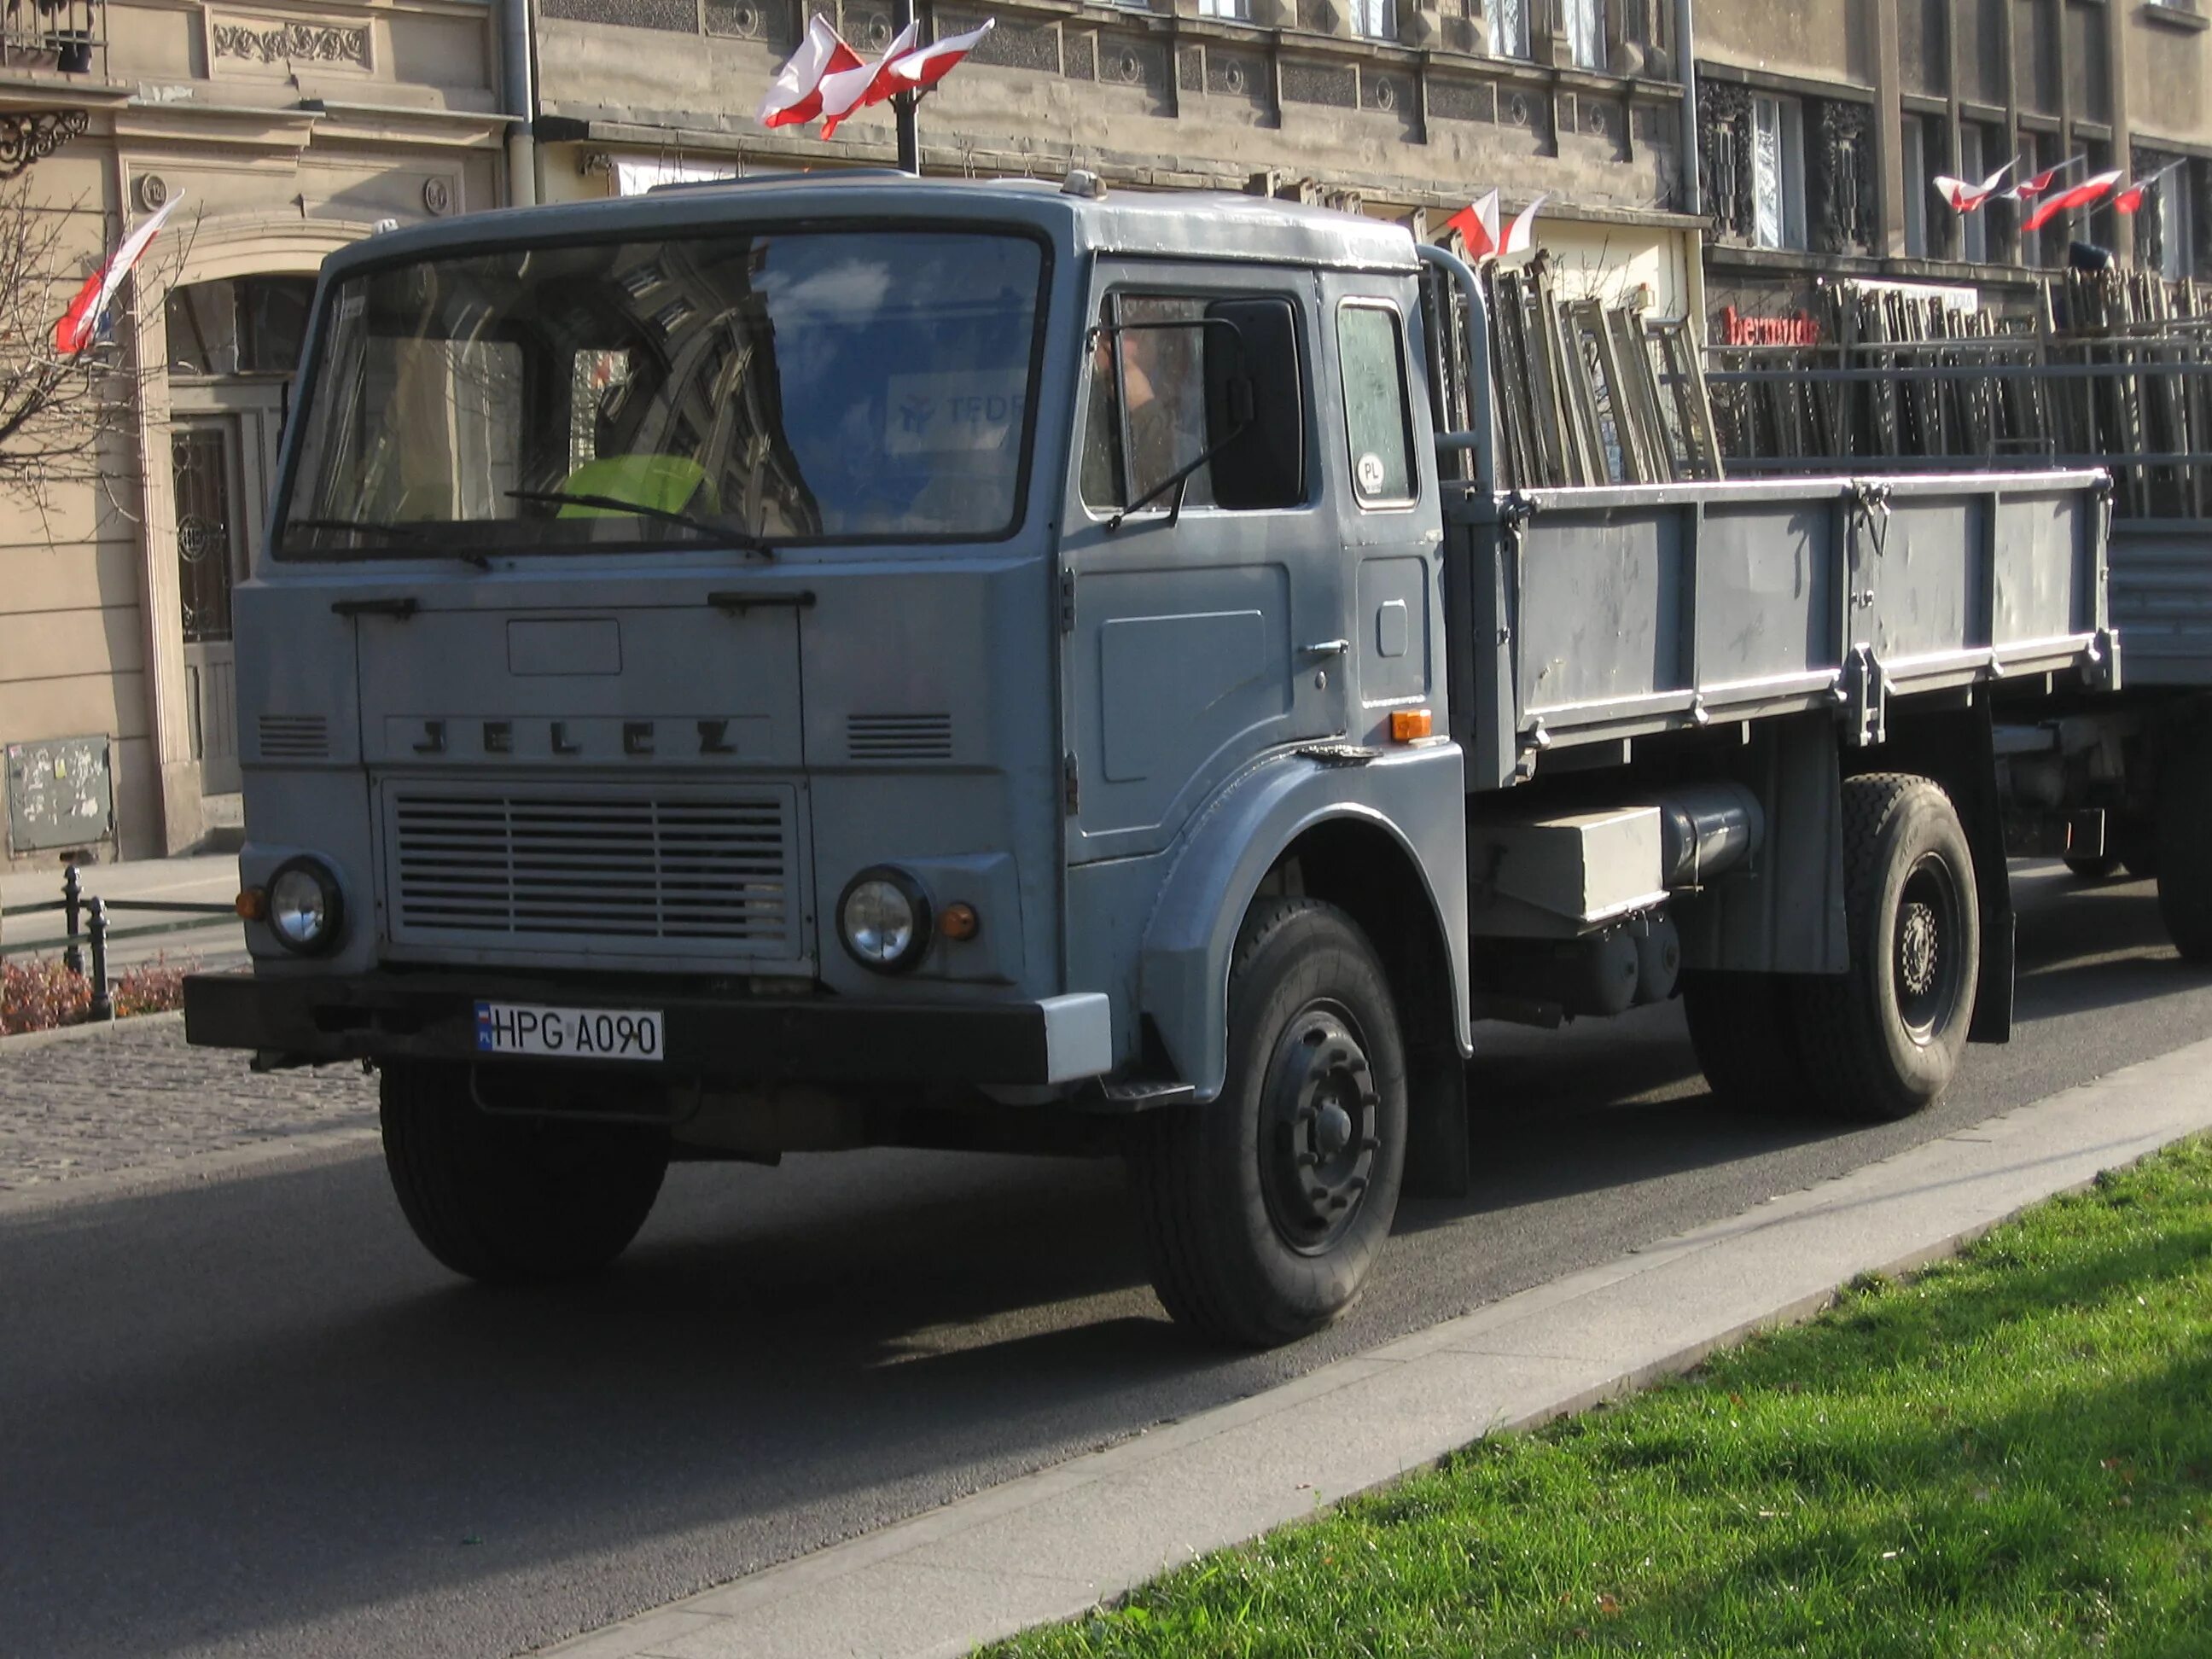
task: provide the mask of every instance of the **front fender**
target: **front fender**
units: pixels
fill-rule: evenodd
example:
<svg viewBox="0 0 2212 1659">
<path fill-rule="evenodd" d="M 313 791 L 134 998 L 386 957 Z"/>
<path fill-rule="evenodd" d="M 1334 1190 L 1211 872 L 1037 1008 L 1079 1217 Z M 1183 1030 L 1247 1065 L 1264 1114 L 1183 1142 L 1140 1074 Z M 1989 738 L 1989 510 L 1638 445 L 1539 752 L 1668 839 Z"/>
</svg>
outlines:
<svg viewBox="0 0 2212 1659">
<path fill-rule="evenodd" d="M 1336 819 L 1372 823 L 1398 843 L 1420 880 L 1449 963 L 1456 1040 L 1462 1055 L 1472 1052 L 1468 990 L 1468 911 L 1464 770 L 1456 744 L 1393 752 L 1363 765 L 1331 764 L 1295 753 L 1266 762 L 1231 782 L 1193 821 L 1177 845 L 1176 858 L 1146 925 L 1139 963 L 1139 1006 L 1157 1028 L 1181 1080 L 1193 1085 L 1200 1101 L 1217 1097 L 1224 1081 L 1229 969 L 1239 928 L 1262 879 L 1285 848 L 1314 826 Z"/>
</svg>

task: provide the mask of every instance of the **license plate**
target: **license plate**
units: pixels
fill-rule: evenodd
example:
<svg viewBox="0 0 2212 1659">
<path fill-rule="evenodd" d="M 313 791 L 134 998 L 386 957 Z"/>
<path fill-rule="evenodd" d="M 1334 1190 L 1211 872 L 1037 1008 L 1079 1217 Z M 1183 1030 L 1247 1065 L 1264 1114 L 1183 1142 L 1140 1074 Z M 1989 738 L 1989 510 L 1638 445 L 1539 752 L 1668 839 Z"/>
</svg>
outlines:
<svg viewBox="0 0 2212 1659">
<path fill-rule="evenodd" d="M 476 1047 L 480 1053 L 533 1055 L 608 1060 L 653 1061 L 662 1059 L 663 1014 L 659 1011 L 592 1009 L 480 1001 L 476 1006 Z"/>
</svg>

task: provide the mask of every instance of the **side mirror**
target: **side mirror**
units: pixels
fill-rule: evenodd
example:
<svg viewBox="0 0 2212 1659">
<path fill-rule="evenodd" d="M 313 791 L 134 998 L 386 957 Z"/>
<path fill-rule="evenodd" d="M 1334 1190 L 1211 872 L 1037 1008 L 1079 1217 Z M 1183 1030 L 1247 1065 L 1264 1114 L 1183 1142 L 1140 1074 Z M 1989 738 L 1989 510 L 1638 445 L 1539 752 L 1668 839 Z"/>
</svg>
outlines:
<svg viewBox="0 0 2212 1659">
<path fill-rule="evenodd" d="M 1207 443 L 1212 499 L 1217 506 L 1234 511 L 1300 506 L 1305 500 L 1306 423 L 1304 420 L 1297 310 L 1289 299 L 1271 296 L 1223 300 L 1208 306 L 1202 336 Z"/>
</svg>

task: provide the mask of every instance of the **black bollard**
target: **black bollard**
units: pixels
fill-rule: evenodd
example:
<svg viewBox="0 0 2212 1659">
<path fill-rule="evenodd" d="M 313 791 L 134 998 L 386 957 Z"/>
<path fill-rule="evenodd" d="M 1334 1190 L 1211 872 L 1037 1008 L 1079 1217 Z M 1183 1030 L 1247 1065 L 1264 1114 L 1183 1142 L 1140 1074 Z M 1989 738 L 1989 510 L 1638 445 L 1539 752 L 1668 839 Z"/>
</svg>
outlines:
<svg viewBox="0 0 2212 1659">
<path fill-rule="evenodd" d="M 84 972 L 84 957 L 76 938 L 79 932 L 82 887 L 78 866 L 72 861 L 66 866 L 63 890 L 66 943 L 63 958 L 64 967 L 70 972 L 82 977 Z"/>
<path fill-rule="evenodd" d="M 110 1021 L 115 1017 L 107 975 L 106 946 L 107 923 L 104 902 L 96 896 L 91 899 L 88 930 L 91 957 L 92 991 L 89 1016 L 95 1022 Z"/>
</svg>

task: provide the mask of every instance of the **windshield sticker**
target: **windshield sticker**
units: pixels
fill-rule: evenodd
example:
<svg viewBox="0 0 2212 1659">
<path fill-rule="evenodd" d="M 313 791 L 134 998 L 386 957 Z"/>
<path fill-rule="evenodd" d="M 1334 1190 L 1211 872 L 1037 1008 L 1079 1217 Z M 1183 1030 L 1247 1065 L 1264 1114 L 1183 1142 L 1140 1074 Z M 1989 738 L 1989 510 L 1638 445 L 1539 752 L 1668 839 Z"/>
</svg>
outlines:
<svg viewBox="0 0 2212 1659">
<path fill-rule="evenodd" d="M 995 451 L 1018 440 L 1024 419 L 1025 402 L 1019 377 L 1002 374 L 957 371 L 927 374 L 892 375 L 885 382 L 888 404 L 884 447 L 890 455 Z"/>
</svg>

